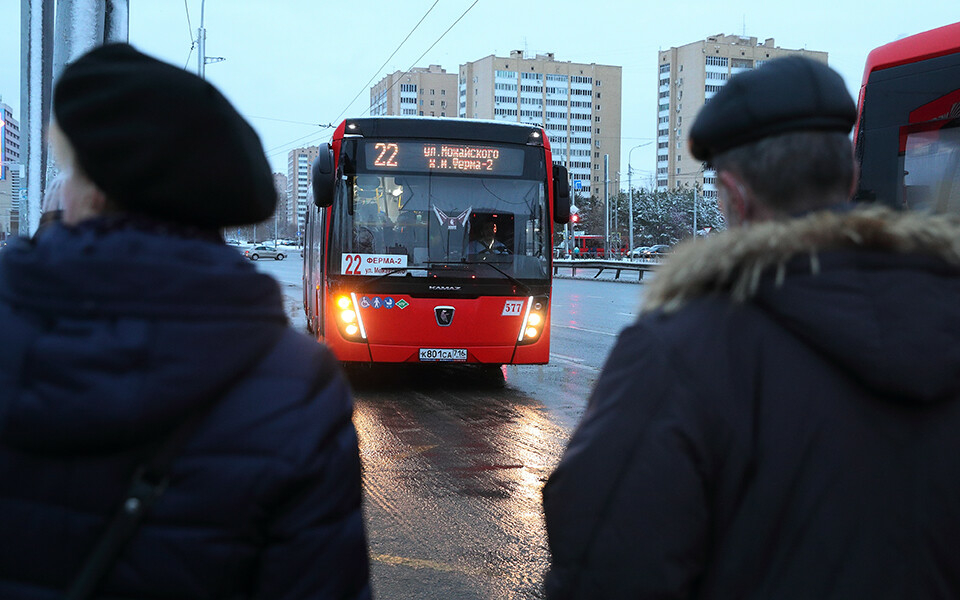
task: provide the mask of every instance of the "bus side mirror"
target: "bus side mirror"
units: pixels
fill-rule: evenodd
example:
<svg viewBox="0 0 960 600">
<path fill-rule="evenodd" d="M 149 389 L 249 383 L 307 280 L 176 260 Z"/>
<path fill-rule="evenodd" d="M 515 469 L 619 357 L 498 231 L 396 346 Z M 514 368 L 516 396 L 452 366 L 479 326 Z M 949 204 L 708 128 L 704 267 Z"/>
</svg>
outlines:
<svg viewBox="0 0 960 600">
<path fill-rule="evenodd" d="M 325 143 L 319 146 L 319 154 L 312 166 L 312 183 L 314 202 L 317 207 L 323 208 L 331 206 L 333 201 L 335 176 L 333 154 L 329 144 Z"/>
<path fill-rule="evenodd" d="M 553 165 L 553 218 L 556 223 L 563 224 L 568 222 L 570 217 L 570 200 L 568 176 L 567 169 L 560 165 Z"/>
</svg>

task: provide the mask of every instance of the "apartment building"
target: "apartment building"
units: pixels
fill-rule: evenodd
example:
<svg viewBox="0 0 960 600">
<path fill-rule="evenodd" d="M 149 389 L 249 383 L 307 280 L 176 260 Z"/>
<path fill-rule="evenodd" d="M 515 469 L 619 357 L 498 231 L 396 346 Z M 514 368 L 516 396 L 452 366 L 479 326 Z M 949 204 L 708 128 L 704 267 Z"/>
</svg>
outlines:
<svg viewBox="0 0 960 600">
<path fill-rule="evenodd" d="M 18 234 L 19 227 L 18 221 L 20 193 L 20 168 L 21 160 L 20 153 L 21 143 L 19 123 L 14 117 L 12 108 L 0 100 L 0 240 L 4 240 L 9 236 Z"/>
<path fill-rule="evenodd" d="M 288 183 L 288 176 L 282 173 L 274 172 L 273 177 L 274 185 L 277 192 L 277 206 L 275 211 L 278 221 L 278 227 L 283 228 L 292 222 L 290 218 L 291 208 L 288 206 L 289 202 L 289 197 L 287 193 Z"/>
<path fill-rule="evenodd" d="M 578 194 L 603 197 L 605 183 L 610 194 L 615 193 L 616 165 L 620 165 L 622 67 L 616 66 L 557 61 L 553 53 L 538 54 L 529 59 L 522 51 L 515 50 L 507 57 L 488 56 L 460 66 L 457 115 L 461 117 L 500 120 L 537 124 L 544 127 L 550 141 L 554 162 L 566 166 L 570 172 L 573 190 Z M 606 183 L 604 175 L 604 157 L 608 158 L 610 171 Z"/>
<path fill-rule="evenodd" d="M 319 154 L 319 146 L 309 146 L 293 149 L 288 152 L 288 170 L 286 186 L 286 216 L 288 224 L 295 225 L 298 232 L 302 232 L 304 228 L 304 221 L 308 203 L 312 200 L 311 181 L 311 166 Z"/>
<path fill-rule="evenodd" d="M 803 49 L 786 49 L 776 46 L 773 38 L 768 38 L 761 44 L 756 37 L 718 34 L 696 42 L 659 52 L 658 71 L 657 152 L 656 185 L 660 190 L 699 185 L 706 197 L 717 198 L 716 174 L 690 155 L 687 148 L 687 135 L 699 111 L 733 75 L 760 67 L 765 61 L 784 56 L 799 54 L 826 64 L 828 53 Z"/>
<path fill-rule="evenodd" d="M 457 116 L 457 96 L 458 82 L 456 74 L 448 73 L 439 65 L 430 65 L 426 68 L 414 68 L 407 72 L 398 71 L 383 78 L 370 89 L 370 116 L 392 115 L 450 117 Z"/>
</svg>

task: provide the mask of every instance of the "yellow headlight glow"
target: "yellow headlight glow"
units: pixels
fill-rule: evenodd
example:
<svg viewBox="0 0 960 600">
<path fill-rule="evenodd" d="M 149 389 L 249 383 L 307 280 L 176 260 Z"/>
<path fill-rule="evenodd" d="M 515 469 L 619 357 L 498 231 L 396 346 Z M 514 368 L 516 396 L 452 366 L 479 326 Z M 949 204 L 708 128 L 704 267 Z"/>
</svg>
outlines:
<svg viewBox="0 0 960 600">
<path fill-rule="evenodd" d="M 534 327 L 528 327 L 526 330 L 526 334 L 527 336 L 532 338 L 537 336 L 538 332 L 536 328 Z"/>
<path fill-rule="evenodd" d="M 346 323 L 353 323 L 356 319 L 356 313 L 352 310 L 344 310 L 341 314 L 341 319 Z"/>
<path fill-rule="evenodd" d="M 534 326 L 538 326 L 541 322 L 541 316 L 537 313 L 531 313 L 528 318 L 528 324 Z"/>
<path fill-rule="evenodd" d="M 349 297 L 345 296 L 340 296 L 337 300 L 337 304 L 340 309 L 345 309 L 350 308 L 352 303 Z"/>
<path fill-rule="evenodd" d="M 357 334 L 358 330 L 358 326 L 354 324 L 350 324 L 345 327 L 345 331 L 347 334 L 352 336 Z"/>
</svg>

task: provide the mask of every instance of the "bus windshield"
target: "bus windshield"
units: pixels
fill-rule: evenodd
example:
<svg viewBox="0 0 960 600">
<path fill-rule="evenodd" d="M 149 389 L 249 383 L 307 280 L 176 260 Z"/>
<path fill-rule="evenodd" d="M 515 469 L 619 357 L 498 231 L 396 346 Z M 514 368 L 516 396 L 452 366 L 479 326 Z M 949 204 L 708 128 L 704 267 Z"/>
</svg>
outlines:
<svg viewBox="0 0 960 600">
<path fill-rule="evenodd" d="M 348 162 L 360 168 L 345 168 L 331 214 L 331 272 L 349 276 L 380 275 L 402 269 L 414 277 L 442 271 L 444 276 L 502 280 L 505 275 L 518 279 L 548 279 L 550 241 L 544 168 L 534 149 L 521 147 L 498 149 L 470 147 L 483 169 L 490 165 L 493 173 L 471 173 L 475 166 L 467 163 L 445 170 L 397 161 L 391 150 L 384 155 L 384 142 L 360 142 L 356 159 Z M 418 158 L 431 149 L 421 142 L 415 147 Z M 383 168 L 391 159 L 407 172 Z M 495 156 L 505 164 L 496 164 L 486 156 Z M 481 263 L 493 263 L 490 269 Z"/>
</svg>

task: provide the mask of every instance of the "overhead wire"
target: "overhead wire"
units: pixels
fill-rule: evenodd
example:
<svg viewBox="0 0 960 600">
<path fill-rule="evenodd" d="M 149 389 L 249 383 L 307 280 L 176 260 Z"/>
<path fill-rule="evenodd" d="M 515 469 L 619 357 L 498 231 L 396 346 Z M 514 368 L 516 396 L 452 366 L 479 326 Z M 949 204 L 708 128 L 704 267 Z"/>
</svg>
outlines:
<svg viewBox="0 0 960 600">
<path fill-rule="evenodd" d="M 369 89 L 369 83 L 373 81 L 383 68 L 409 38 L 433 9 L 440 0 L 436 0 L 414 27 L 390 56 L 378 70 L 363 89 L 359 92 L 341 113 L 332 122 L 337 123 L 364 91 Z M 480 1 L 475 0 L 414 62 L 403 74 L 409 73 L 424 56 L 437 45 L 454 26 Z M 268 157 L 277 154 L 279 150 L 303 140 L 317 136 L 318 132 L 314 132 L 270 149 L 266 153 Z M 386 92 L 393 88 L 399 80 L 399 78 L 384 91 Z M 369 107 L 360 114 L 369 113 Z M 334 127 L 335 125 L 331 124 L 323 127 L 327 128 Z"/>
<path fill-rule="evenodd" d="M 191 42 L 190 50 L 187 58 L 185 62 L 184 70 L 186 70 L 188 66 L 194 50 L 195 49 L 197 40 L 193 37 L 193 33 L 192 24 L 190 20 L 189 10 L 187 0 L 184 0 L 185 9 L 187 22 L 188 26 L 188 35 L 190 36 Z"/>
<path fill-rule="evenodd" d="M 429 48 L 422 53 L 404 73 L 405 74 L 409 73 L 424 56 L 438 44 L 453 27 L 457 25 L 463 18 L 480 0 L 475 0 L 434 42 Z M 384 92 L 385 93 L 390 91 L 400 80 L 398 77 Z M 362 114 L 369 112 L 370 108 L 368 107 Z"/>
<path fill-rule="evenodd" d="M 439 0 L 435 0 L 434 4 L 430 7 L 404 39 L 394 50 L 391 54 L 378 69 L 366 84 L 357 94 L 338 116 L 332 122 L 338 122 L 341 117 L 346 113 L 353 104 L 364 92 L 369 90 L 370 84 L 396 54 L 404 44 L 422 23 L 439 2 Z"/>
</svg>

